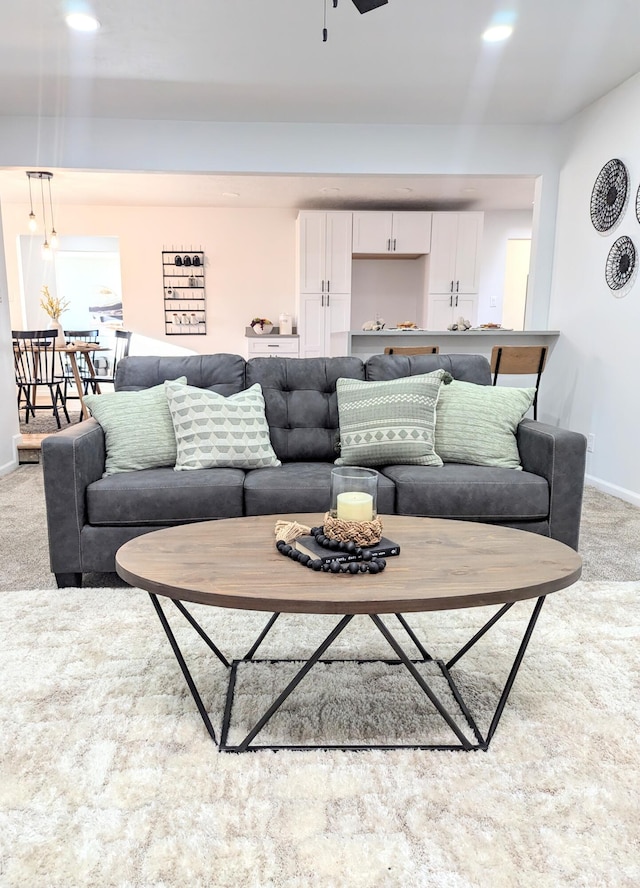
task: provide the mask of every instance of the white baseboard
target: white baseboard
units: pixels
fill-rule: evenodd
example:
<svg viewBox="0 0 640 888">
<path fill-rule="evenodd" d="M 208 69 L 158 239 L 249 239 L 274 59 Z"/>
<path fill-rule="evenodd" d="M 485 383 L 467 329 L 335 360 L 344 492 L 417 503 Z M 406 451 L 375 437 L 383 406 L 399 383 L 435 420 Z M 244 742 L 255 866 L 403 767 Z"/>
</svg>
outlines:
<svg viewBox="0 0 640 888">
<path fill-rule="evenodd" d="M 22 439 L 21 433 L 12 437 L 12 448 L 13 458 L 0 466 L 0 477 L 13 471 L 19 467 L 17 447 Z"/>
<path fill-rule="evenodd" d="M 640 494 L 604 481 L 596 477 L 587 474 L 585 477 L 585 483 L 599 490 L 628 502 L 640 508 Z"/>
</svg>

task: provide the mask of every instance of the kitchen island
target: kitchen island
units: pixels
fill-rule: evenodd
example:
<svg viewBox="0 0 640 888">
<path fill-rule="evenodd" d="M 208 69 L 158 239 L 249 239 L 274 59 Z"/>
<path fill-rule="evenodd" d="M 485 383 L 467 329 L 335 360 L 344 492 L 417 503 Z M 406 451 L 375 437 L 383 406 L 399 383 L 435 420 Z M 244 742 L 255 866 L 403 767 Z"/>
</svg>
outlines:
<svg viewBox="0 0 640 888">
<path fill-rule="evenodd" d="M 490 359 L 491 351 L 494 345 L 548 345 L 550 355 L 561 332 L 554 330 L 539 330 L 527 331 L 505 330 L 497 327 L 487 329 L 472 329 L 465 331 L 394 330 L 368 331 L 350 331 L 347 335 L 347 354 L 366 360 L 373 355 L 383 353 L 386 347 L 438 345 L 441 353 L 464 354 L 481 354 Z"/>
</svg>

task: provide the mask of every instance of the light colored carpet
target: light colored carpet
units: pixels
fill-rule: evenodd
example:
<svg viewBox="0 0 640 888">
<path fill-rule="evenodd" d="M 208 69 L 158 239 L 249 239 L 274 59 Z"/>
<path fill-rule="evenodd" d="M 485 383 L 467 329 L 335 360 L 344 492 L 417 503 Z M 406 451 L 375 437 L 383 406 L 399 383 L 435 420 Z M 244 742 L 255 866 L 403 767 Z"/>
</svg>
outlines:
<svg viewBox="0 0 640 888">
<path fill-rule="evenodd" d="M 556 888 L 560 886 L 635 888 L 640 884 L 639 785 L 640 583 L 582 583 L 548 597 L 501 723 L 488 752 L 263 752 L 241 755 L 219 753 L 208 737 L 145 592 L 121 589 L 5 592 L 0 610 L 1 730 L 0 737 L 0 885 L 4 888 L 108 888 L 246 888 Z M 475 687 L 474 704 L 488 718 L 487 700 L 502 682 L 531 605 L 517 606 L 455 669 L 465 685 Z M 275 732 L 303 723 L 305 706 L 315 707 L 322 729 L 351 731 L 353 686 L 310 674 Z M 224 703 L 225 671 L 174 608 L 164 603 L 217 728 Z M 264 615 L 192 606 L 194 614 L 228 656 L 242 656 L 263 624 Z M 419 709 L 389 676 L 378 677 L 361 666 L 364 689 L 380 696 L 368 708 L 370 728 L 386 730 L 390 711 L 410 735 Z M 428 646 L 446 656 L 481 623 L 487 609 L 411 616 Z M 287 616 L 277 623 L 263 656 L 308 654 L 336 618 Z M 363 616 L 348 627 L 340 650 L 367 656 L 389 656 L 384 640 Z M 263 702 L 241 694 L 239 716 Z"/>
</svg>

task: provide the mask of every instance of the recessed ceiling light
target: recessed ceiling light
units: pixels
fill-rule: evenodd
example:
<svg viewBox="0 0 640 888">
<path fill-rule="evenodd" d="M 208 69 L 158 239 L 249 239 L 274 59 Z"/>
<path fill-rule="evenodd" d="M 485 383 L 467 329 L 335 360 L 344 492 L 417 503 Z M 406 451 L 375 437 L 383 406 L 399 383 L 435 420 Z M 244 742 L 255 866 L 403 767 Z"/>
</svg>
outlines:
<svg viewBox="0 0 640 888">
<path fill-rule="evenodd" d="M 100 26 L 100 22 L 94 17 L 90 15 L 81 13 L 71 13 L 64 18 L 69 28 L 77 31 L 88 32 L 93 32 L 98 30 Z"/>
<path fill-rule="evenodd" d="M 337 187 L 322 187 L 318 190 L 322 193 L 328 194 L 331 193 L 338 193 L 341 189 Z"/>
<path fill-rule="evenodd" d="M 510 25 L 503 24 L 489 27 L 482 35 L 482 39 L 486 42 L 499 42 L 508 39 L 511 35 L 513 31 L 513 27 Z"/>
<path fill-rule="evenodd" d="M 235 198 L 241 197 L 239 192 L 231 191 L 224 191 L 226 192 L 222 192 L 222 196 L 226 197 Z"/>
<path fill-rule="evenodd" d="M 396 186 L 395 191 L 399 193 L 412 193 L 413 189 L 409 187 L 397 187 Z"/>
</svg>

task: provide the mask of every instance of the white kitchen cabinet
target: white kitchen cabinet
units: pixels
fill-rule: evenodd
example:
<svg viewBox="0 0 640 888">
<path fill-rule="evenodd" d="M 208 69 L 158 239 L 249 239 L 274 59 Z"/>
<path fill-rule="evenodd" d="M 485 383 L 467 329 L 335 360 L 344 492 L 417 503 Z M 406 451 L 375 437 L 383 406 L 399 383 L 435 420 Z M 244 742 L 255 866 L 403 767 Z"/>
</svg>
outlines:
<svg viewBox="0 0 640 888">
<path fill-rule="evenodd" d="M 479 286 L 481 247 L 484 215 L 482 212 L 469 212 L 463 213 L 437 212 L 432 214 L 431 248 L 428 286 L 429 294 L 449 294 L 458 295 L 478 292 Z"/>
<path fill-rule="evenodd" d="M 350 295 L 333 293 L 300 294 L 298 309 L 298 331 L 300 338 L 300 357 L 340 356 L 346 354 L 348 335 L 350 328 L 351 300 Z"/>
<path fill-rule="evenodd" d="M 297 246 L 298 266 L 297 310 L 301 357 L 318 357 L 344 354 L 350 325 L 351 303 L 351 274 L 352 214 L 348 212 L 303 211 L 298 216 L 298 242 Z"/>
<path fill-rule="evenodd" d="M 288 337 L 261 335 L 248 338 L 248 357 L 272 357 L 276 356 L 285 357 L 299 357 L 299 342 L 298 337 Z"/>
<path fill-rule="evenodd" d="M 478 299 L 477 294 L 457 293 L 430 293 L 427 298 L 426 329 L 435 331 L 445 330 L 452 324 L 457 322 L 460 316 L 469 321 L 475 326 L 477 322 L 477 315 Z"/>
<path fill-rule="evenodd" d="M 351 292 L 352 215 L 350 212 L 320 212 L 309 211 L 299 213 L 298 226 L 299 293 L 327 293 L 334 294 Z"/>
<path fill-rule="evenodd" d="M 415 256 L 429 253 L 431 248 L 431 236 L 432 212 L 399 212 L 365 211 L 353 213 L 353 255 L 392 255 Z"/>
</svg>

